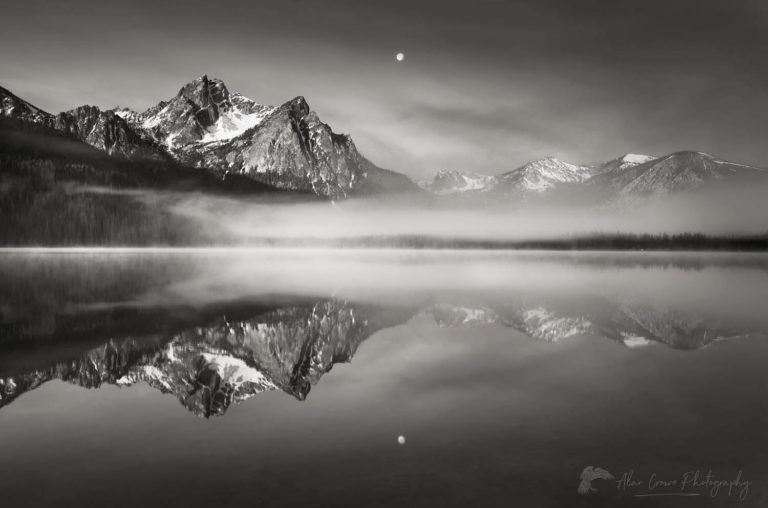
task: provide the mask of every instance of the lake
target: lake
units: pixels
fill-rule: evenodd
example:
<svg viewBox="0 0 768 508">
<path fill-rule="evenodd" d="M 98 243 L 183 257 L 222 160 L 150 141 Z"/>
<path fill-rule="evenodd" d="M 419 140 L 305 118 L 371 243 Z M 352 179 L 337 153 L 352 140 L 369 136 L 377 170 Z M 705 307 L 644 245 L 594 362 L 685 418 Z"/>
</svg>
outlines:
<svg viewBox="0 0 768 508">
<path fill-rule="evenodd" d="M 768 254 L 354 250 L 76 250 L 0 252 L 0 494 L 3 506 L 539 506 L 768 506 L 768 338 Z"/>
</svg>

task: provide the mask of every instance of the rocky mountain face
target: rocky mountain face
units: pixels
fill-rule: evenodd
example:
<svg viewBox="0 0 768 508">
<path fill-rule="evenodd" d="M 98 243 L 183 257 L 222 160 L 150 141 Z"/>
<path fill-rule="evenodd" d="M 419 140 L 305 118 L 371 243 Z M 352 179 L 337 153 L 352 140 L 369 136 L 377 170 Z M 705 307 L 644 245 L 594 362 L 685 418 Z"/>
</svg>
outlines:
<svg viewBox="0 0 768 508">
<path fill-rule="evenodd" d="M 377 167 L 359 154 L 350 136 L 335 133 L 311 110 L 304 98 L 298 97 L 278 107 L 261 105 L 239 94 L 230 92 L 221 80 L 211 79 L 204 75 L 182 87 L 174 97 L 140 113 L 125 108 L 103 111 L 94 106 L 83 106 L 55 116 L 38 109 L 1 88 L 2 116 L 28 122 L 38 123 L 69 134 L 110 154 L 134 158 L 168 158 L 187 166 L 212 172 L 222 178 L 237 174 L 281 189 L 310 192 L 334 199 L 355 195 L 386 192 L 407 192 L 417 190 L 416 186 L 404 175 Z"/>
<path fill-rule="evenodd" d="M 0 100 L 2 117 L 14 119 L 47 127 L 69 135 L 111 155 L 116 155 L 137 159 L 153 159 L 164 160 L 168 158 L 164 149 L 143 132 L 136 131 L 122 118 L 111 111 L 103 111 L 94 106 L 83 106 L 55 115 L 46 112 L 20 99 L 4 88 L 0 88 Z"/>
<path fill-rule="evenodd" d="M 496 175 L 463 174 L 457 171 L 440 171 L 432 182 L 422 186 L 437 195 L 463 195 L 469 197 L 475 196 L 485 202 L 496 200 L 504 202 L 551 198 L 557 200 L 567 194 L 588 195 L 589 204 L 599 207 L 628 207 L 698 189 L 714 182 L 728 182 L 752 177 L 768 182 L 768 170 L 724 161 L 704 153 L 687 151 L 675 153 L 662 157 L 628 154 L 601 164 L 591 165 L 574 165 L 551 157 L 531 162 L 514 170 Z"/>
<path fill-rule="evenodd" d="M 150 137 L 141 131 L 137 131 L 131 128 L 126 121 L 113 111 L 102 111 L 94 106 L 81 106 L 70 111 L 58 114 L 53 120 L 53 127 L 111 155 L 118 155 L 133 159 L 168 159 L 167 152 Z"/>
</svg>

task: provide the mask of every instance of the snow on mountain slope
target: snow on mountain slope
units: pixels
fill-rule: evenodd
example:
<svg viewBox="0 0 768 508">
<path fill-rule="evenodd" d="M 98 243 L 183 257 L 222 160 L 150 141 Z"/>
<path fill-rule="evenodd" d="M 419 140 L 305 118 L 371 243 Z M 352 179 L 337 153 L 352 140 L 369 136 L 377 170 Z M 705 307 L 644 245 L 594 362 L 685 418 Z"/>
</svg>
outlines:
<svg viewBox="0 0 768 508">
<path fill-rule="evenodd" d="M 597 166 L 596 174 L 601 174 L 616 170 L 621 171 L 646 163 L 655 159 L 656 157 L 652 156 L 635 154 L 626 154 L 622 156 L 611 160 Z"/>
<path fill-rule="evenodd" d="M 248 130 L 260 124 L 275 108 L 259 105 L 242 97 L 241 100 L 233 103 L 232 108 L 220 116 L 213 125 L 205 129 L 205 134 L 201 140 L 202 143 L 219 142 L 224 141 L 242 135 Z M 251 107 L 241 108 L 240 104 L 246 104 L 245 101 L 249 102 Z"/>
<path fill-rule="evenodd" d="M 630 154 L 632 153 L 624 155 L 620 160 L 622 161 L 622 167 L 629 167 L 647 162 L 654 159 L 656 157 L 647 155 L 635 154 Z"/>
</svg>

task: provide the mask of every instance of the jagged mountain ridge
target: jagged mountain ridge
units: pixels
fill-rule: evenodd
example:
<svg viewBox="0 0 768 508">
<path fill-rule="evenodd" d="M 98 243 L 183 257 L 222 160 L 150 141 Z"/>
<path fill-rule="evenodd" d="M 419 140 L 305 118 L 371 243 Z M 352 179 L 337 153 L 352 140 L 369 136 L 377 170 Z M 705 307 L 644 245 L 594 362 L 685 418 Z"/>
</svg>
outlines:
<svg viewBox="0 0 768 508">
<path fill-rule="evenodd" d="M 111 111 L 103 111 L 94 106 L 83 106 L 54 115 L 32 105 L 16 96 L 5 88 L 0 87 L 0 112 L 3 117 L 36 124 L 65 133 L 111 155 L 117 155 L 129 158 L 169 160 L 168 155 L 163 148 L 143 132 L 136 131 L 122 118 Z"/>
<path fill-rule="evenodd" d="M 69 134 L 112 155 L 121 155 L 129 158 L 150 157 L 171 159 L 186 166 L 212 171 L 222 178 L 238 175 L 285 190 L 304 191 L 331 198 L 385 192 L 410 192 L 418 189 L 405 175 L 377 167 L 358 152 L 350 136 L 335 133 L 312 112 L 303 97 L 298 97 L 278 107 L 261 105 L 236 93 L 231 94 L 222 81 L 203 75 L 182 87 L 175 96 L 140 113 L 124 108 L 103 111 L 94 106 L 84 106 L 55 115 L 42 111 L 4 89 L 0 89 L 1 112 L 4 117 L 40 124 Z"/>
</svg>

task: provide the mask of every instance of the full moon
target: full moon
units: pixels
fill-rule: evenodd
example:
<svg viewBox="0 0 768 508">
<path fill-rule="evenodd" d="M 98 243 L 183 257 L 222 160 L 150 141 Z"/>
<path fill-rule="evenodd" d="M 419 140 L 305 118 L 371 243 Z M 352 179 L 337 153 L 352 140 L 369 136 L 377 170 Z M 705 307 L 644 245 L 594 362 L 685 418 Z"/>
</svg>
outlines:
<svg viewBox="0 0 768 508">
<path fill-rule="evenodd" d="M 399 62 L 404 60 L 404 53 L 400 52 L 396 54 L 396 60 Z"/>
<path fill-rule="evenodd" d="M 399 437 L 398 435 L 397 442 L 402 445 L 406 442 L 404 441 L 406 441 L 404 436 L 400 435 Z"/>
</svg>

